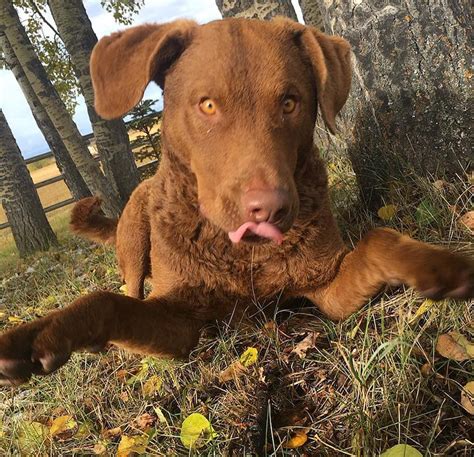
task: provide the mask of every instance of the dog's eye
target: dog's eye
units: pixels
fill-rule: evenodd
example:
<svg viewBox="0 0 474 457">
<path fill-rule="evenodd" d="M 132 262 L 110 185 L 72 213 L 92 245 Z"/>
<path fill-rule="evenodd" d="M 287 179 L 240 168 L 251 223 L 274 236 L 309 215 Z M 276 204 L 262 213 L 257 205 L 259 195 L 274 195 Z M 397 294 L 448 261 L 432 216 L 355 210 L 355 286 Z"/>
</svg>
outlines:
<svg viewBox="0 0 474 457">
<path fill-rule="evenodd" d="M 207 98 L 207 99 L 202 100 L 199 105 L 200 110 L 205 114 L 208 115 L 213 115 L 216 113 L 217 109 L 216 103 L 211 99 Z"/>
<path fill-rule="evenodd" d="M 293 112 L 295 109 L 297 105 L 297 102 L 294 97 L 288 96 L 290 97 L 286 97 L 283 101 L 283 111 L 285 114 L 289 114 Z"/>
</svg>

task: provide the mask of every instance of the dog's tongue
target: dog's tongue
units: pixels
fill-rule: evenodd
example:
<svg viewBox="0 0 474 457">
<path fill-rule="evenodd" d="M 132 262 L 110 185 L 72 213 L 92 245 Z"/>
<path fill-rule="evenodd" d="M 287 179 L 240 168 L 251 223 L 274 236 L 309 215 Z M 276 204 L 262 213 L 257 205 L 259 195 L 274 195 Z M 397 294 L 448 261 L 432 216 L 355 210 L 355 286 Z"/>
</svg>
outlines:
<svg viewBox="0 0 474 457">
<path fill-rule="evenodd" d="M 239 243 L 247 231 L 249 231 L 261 237 L 269 239 L 273 241 L 278 244 L 281 244 L 283 240 L 283 235 L 279 229 L 270 223 L 264 222 L 257 223 L 253 222 L 246 222 L 240 226 L 237 230 L 229 232 L 228 235 L 230 239 L 233 243 Z"/>
</svg>

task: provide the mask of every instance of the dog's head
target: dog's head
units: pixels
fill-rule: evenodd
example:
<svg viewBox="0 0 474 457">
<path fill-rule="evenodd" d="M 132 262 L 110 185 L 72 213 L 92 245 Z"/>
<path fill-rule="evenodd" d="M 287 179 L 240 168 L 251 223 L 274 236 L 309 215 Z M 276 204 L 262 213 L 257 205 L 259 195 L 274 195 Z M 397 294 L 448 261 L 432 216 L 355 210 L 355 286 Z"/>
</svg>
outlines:
<svg viewBox="0 0 474 457">
<path fill-rule="evenodd" d="M 241 19 L 227 19 L 200 26 L 192 21 L 181 20 L 161 25 L 142 25 L 101 39 L 92 53 L 91 70 L 95 93 L 95 104 L 98 114 L 108 119 L 123 115 L 139 102 L 148 83 L 153 80 L 164 89 L 163 137 L 166 144 L 190 169 L 196 178 L 201 211 L 209 220 L 227 232 L 233 241 L 263 239 L 281 241 L 283 233 L 291 227 L 298 212 L 299 200 L 294 176 L 312 150 L 313 131 L 318 105 L 325 123 L 331 132 L 335 132 L 335 117 L 346 101 L 350 86 L 350 47 L 343 38 L 327 36 L 316 30 L 286 19 L 279 19 L 269 22 Z"/>
</svg>

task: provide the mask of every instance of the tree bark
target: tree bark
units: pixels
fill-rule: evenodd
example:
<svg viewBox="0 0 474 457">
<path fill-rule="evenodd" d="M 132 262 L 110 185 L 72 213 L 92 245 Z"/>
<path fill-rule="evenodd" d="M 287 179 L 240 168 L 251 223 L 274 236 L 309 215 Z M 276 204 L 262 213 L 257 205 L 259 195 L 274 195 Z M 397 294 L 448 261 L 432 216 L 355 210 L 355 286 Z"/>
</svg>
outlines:
<svg viewBox="0 0 474 457">
<path fill-rule="evenodd" d="M 37 124 L 43 134 L 54 156 L 59 171 L 63 174 L 65 182 L 73 197 L 78 200 L 92 195 L 70 156 L 59 135 L 33 90 L 26 76 L 17 59 L 13 50 L 4 33 L 0 33 L 0 47 L 4 54 L 4 58 L 7 65 L 14 75 L 28 103 Z"/>
<path fill-rule="evenodd" d="M 296 13 L 290 0 L 273 0 L 269 1 L 259 0 L 216 0 L 217 6 L 223 17 L 237 17 L 254 18 L 264 20 L 268 20 L 276 16 L 286 16 L 296 21 L 297 21 Z"/>
<path fill-rule="evenodd" d="M 51 83 L 48 79 L 45 71 L 35 52 L 15 9 L 10 0 L 0 0 L 0 32 L 4 32 L 35 93 L 46 111 L 55 128 L 60 135 L 64 144 L 91 192 L 103 199 L 105 212 L 110 216 L 117 217 L 123 207 L 120 197 L 114 190 L 103 174 L 89 152 L 86 143 Z"/>
<path fill-rule="evenodd" d="M 106 121 L 97 115 L 94 108 L 94 95 L 89 67 L 90 56 L 97 39 L 86 11 L 81 0 L 70 0 L 66 2 L 62 0 L 48 0 L 49 6 L 60 35 L 70 56 L 83 93 L 97 146 L 106 176 L 116 187 L 123 201 L 127 201 L 131 193 L 139 183 L 139 176 L 133 154 L 131 150 L 127 131 L 122 120 Z"/>
<path fill-rule="evenodd" d="M 375 209 L 380 203 L 389 182 L 412 173 L 418 176 L 449 179 L 457 175 L 464 175 L 464 171 L 472 166 L 472 136 L 473 103 L 471 59 L 469 36 L 473 21 L 469 1 L 437 0 L 428 3 L 417 0 L 379 2 L 375 0 L 347 1 L 326 0 L 320 3 L 327 33 L 342 35 L 351 43 L 354 51 L 354 69 L 353 88 L 343 116 L 348 153 L 357 176 L 363 198 L 370 208 Z"/>
<path fill-rule="evenodd" d="M 323 0 L 298 0 L 302 11 L 303 17 L 305 24 L 319 29 L 324 32 L 324 28 L 323 17 L 319 5 Z"/>
<path fill-rule="evenodd" d="M 39 250 L 46 250 L 50 247 L 57 244 L 57 239 L 46 217 L 36 190 L 20 151 L 2 110 L 0 108 L 0 199 L 11 227 L 15 242 L 21 257 L 28 255 Z"/>
</svg>

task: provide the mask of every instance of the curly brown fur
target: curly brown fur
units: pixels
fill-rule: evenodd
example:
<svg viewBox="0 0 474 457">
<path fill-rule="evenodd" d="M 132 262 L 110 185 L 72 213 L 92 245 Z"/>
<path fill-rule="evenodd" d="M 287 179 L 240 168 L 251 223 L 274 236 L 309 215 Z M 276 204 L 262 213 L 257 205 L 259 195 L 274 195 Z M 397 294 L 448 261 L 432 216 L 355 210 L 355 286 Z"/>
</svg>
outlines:
<svg viewBox="0 0 474 457">
<path fill-rule="evenodd" d="M 83 296 L 64 309 L 0 335 L 0 383 L 17 384 L 28 379 L 32 373 L 47 374 L 66 362 L 72 351 L 99 347 L 110 342 L 144 353 L 184 356 L 195 346 L 202 326 L 211 321 L 276 307 L 279 301 L 302 296 L 310 299 L 330 319 L 343 319 L 360 308 L 386 284 L 403 283 L 417 288 L 423 295 L 438 299 L 443 297 L 466 298 L 474 295 L 474 269 L 471 261 L 459 255 L 414 240 L 392 230 L 380 228 L 369 233 L 351 252 L 343 243 L 330 209 L 325 167 L 313 145 L 313 129 L 318 106 L 330 131 L 335 129 L 335 117 L 347 98 L 350 84 L 350 51 L 347 42 L 288 20 L 268 22 L 230 18 L 201 26 L 189 21 L 135 27 L 100 40 L 93 53 L 91 64 L 98 113 L 107 118 L 122 115 L 139 101 L 148 82 L 155 79 L 164 89 L 162 161 L 156 175 L 136 190 L 119 221 L 116 234 L 117 253 L 124 276 L 135 273 L 134 283 L 140 285 L 150 260 L 153 289 L 146 301 L 105 292 Z M 96 209 L 82 216 L 84 230 L 90 230 L 89 219 Z"/>
</svg>

